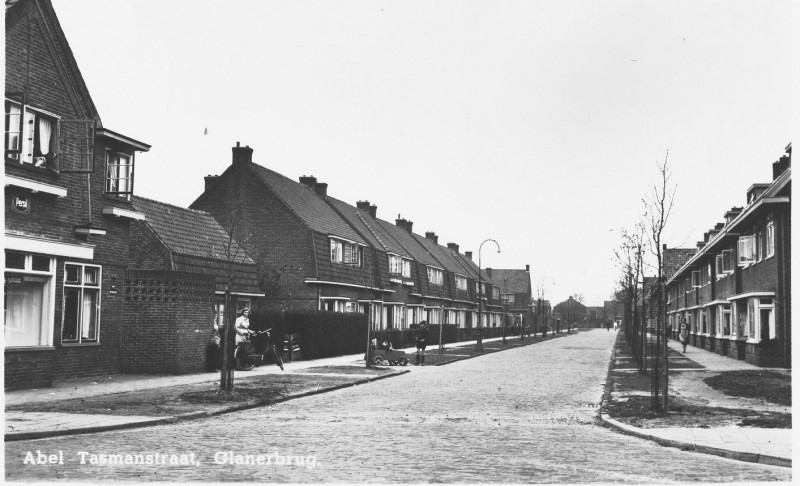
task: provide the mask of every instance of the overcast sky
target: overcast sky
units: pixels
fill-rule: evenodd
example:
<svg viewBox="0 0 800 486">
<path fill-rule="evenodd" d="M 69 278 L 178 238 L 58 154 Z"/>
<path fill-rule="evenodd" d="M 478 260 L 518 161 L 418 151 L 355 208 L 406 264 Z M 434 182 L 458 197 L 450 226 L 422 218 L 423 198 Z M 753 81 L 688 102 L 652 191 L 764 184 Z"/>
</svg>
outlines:
<svg viewBox="0 0 800 486">
<path fill-rule="evenodd" d="M 305 174 L 329 184 L 329 194 L 352 204 L 365 199 L 378 206 L 378 217 L 392 221 L 399 215 L 415 222 L 415 233 L 436 232 L 441 243 L 454 242 L 477 256 L 480 243 L 489 237 L 499 242 L 502 254 L 489 242 L 482 248 L 483 267 L 531 269 L 534 288 L 544 280 L 549 300 L 560 301 L 573 292 L 583 293 L 588 305 L 600 305 L 613 291 L 618 272 L 611 259 L 622 228 L 631 228 L 643 212 L 641 199 L 658 178 L 656 163 L 668 155 L 678 196 L 664 239 L 669 246 L 693 247 L 730 207 L 745 204 L 745 192 L 752 183 L 771 181 L 771 166 L 791 140 L 791 1 L 400 1 L 274 1 L 52 0 L 105 127 L 152 145 L 150 152 L 137 156 L 135 189 L 139 195 L 186 207 L 202 193 L 205 175 L 221 173 L 229 164 L 236 141 L 254 148 L 254 161 L 295 180 Z"/>
</svg>

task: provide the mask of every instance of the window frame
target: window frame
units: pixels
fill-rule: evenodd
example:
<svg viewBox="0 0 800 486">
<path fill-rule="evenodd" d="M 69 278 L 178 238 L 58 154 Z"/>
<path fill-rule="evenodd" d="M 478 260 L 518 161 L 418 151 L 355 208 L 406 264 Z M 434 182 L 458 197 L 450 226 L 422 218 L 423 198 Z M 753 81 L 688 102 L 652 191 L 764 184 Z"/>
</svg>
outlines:
<svg viewBox="0 0 800 486">
<path fill-rule="evenodd" d="M 27 104 L 6 98 L 4 108 L 4 146 L 5 162 L 40 169 L 46 169 L 54 166 L 59 150 L 59 128 L 61 117 L 45 110 L 34 108 Z M 43 118 L 51 122 L 51 131 L 49 145 L 50 151 L 46 154 L 36 156 L 37 151 L 41 153 L 39 148 L 40 126 L 38 121 Z M 17 134 L 17 149 L 9 149 L 11 132 Z M 17 131 L 12 131 L 11 116 L 20 117 L 16 125 Z M 12 108 L 18 110 L 17 114 L 11 114 Z M 30 153 L 24 154 L 28 149 Z"/>
<path fill-rule="evenodd" d="M 749 235 L 747 236 L 740 236 L 737 241 L 737 263 L 739 267 L 746 267 L 757 262 L 756 247 L 756 235 Z"/>
<path fill-rule="evenodd" d="M 363 250 L 361 245 L 355 242 L 331 236 L 328 237 L 330 242 L 329 246 L 331 261 L 331 263 L 361 268 L 363 264 Z M 346 261 L 353 258 L 354 254 L 357 262 Z"/>
<path fill-rule="evenodd" d="M 76 345 L 101 345 L 100 337 L 102 310 L 102 281 L 103 269 L 102 265 L 90 264 L 77 262 L 65 261 L 63 268 L 61 325 L 60 340 L 61 344 L 65 346 Z M 65 324 L 67 317 L 67 289 L 79 289 L 77 324 L 76 335 L 75 339 L 64 339 Z M 95 338 L 83 338 L 85 321 L 84 314 L 85 299 L 84 298 L 86 290 L 96 291 L 97 296 L 94 310 L 95 316 Z M 67 282 L 67 266 L 75 266 L 80 268 L 80 280 L 77 282 Z M 96 269 L 97 281 L 95 285 L 86 285 L 86 268 Z"/>
<path fill-rule="evenodd" d="M 433 285 L 441 288 L 444 284 L 444 271 L 438 268 L 430 266 L 426 266 L 427 270 L 428 280 L 429 285 Z"/>
<path fill-rule="evenodd" d="M 134 191 L 135 152 L 130 153 L 122 151 L 106 150 L 105 163 L 104 192 L 107 196 L 117 197 L 129 200 Z M 119 158 L 124 157 L 129 161 L 127 165 L 117 164 L 113 166 L 117 168 L 117 176 L 112 178 L 110 174 L 112 166 L 111 158 L 115 156 Z M 128 190 L 111 190 L 110 185 L 111 181 L 116 181 L 118 189 L 122 180 L 127 180 Z M 120 177 L 121 167 L 128 167 L 128 178 Z"/>
<path fill-rule="evenodd" d="M 6 336 L 4 345 L 6 349 L 20 349 L 31 348 L 40 349 L 53 347 L 53 327 L 55 323 L 56 277 L 57 260 L 54 256 L 9 249 L 5 249 L 4 259 L 9 252 L 23 255 L 23 264 L 21 268 L 7 267 L 4 262 L 4 277 L 9 274 L 19 274 L 23 277 L 28 276 L 45 279 L 42 290 L 41 327 L 39 331 L 39 344 L 9 345 Z M 48 258 L 48 270 L 34 270 L 33 257 Z M 3 320 L 8 327 L 8 319 L 6 314 Z M 8 311 L 6 307 L 4 313 Z"/>
<path fill-rule="evenodd" d="M 773 257 L 775 253 L 775 232 L 774 217 L 772 213 L 767 216 L 767 221 L 765 231 L 765 255 L 766 253 L 765 259 Z"/>
<path fill-rule="evenodd" d="M 468 289 L 468 280 L 466 276 L 455 274 L 455 279 L 456 289 L 460 291 L 467 291 Z"/>
</svg>

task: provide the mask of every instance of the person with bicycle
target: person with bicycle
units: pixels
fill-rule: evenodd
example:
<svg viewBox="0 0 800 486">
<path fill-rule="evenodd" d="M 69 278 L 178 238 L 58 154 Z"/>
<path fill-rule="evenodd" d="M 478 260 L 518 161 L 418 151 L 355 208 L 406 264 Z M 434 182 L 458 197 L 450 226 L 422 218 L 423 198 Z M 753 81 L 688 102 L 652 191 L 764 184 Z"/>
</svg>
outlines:
<svg viewBox="0 0 800 486">
<path fill-rule="evenodd" d="M 249 308 L 243 309 L 240 317 L 238 317 L 235 323 L 236 335 L 236 343 L 237 345 L 244 342 L 248 342 L 251 334 L 254 332 L 249 329 L 250 325 L 249 316 L 250 316 L 250 312 Z"/>
</svg>

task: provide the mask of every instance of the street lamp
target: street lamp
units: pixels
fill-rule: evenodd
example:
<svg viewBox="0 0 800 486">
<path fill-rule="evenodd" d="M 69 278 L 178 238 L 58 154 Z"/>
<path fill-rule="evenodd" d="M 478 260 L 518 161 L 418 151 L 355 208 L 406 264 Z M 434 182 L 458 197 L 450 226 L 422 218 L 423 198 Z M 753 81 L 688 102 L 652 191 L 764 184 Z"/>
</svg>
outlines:
<svg viewBox="0 0 800 486">
<path fill-rule="evenodd" d="M 490 241 L 494 243 L 497 247 L 497 252 L 500 253 L 500 248 L 498 243 L 493 239 L 486 239 L 480 244 L 478 253 L 479 259 L 479 279 L 478 283 L 479 297 L 478 322 L 478 334 L 476 348 L 477 351 L 483 351 L 482 338 L 482 287 L 483 289 L 482 281 L 481 258 L 481 253 L 483 244 Z"/>
</svg>

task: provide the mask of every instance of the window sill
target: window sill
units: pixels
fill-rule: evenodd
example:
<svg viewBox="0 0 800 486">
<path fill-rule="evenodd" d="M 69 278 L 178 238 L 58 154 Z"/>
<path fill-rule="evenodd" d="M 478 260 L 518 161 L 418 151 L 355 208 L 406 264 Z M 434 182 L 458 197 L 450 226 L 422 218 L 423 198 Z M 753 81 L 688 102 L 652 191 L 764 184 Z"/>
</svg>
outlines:
<svg viewBox="0 0 800 486">
<path fill-rule="evenodd" d="M 22 163 L 17 160 L 13 159 L 6 159 L 5 164 L 8 167 L 17 167 L 23 170 L 29 171 L 33 173 L 44 174 L 50 175 L 52 177 L 56 179 L 57 173 L 50 169 L 46 167 L 36 167 L 31 163 Z"/>
<path fill-rule="evenodd" d="M 73 347 L 99 347 L 101 343 L 64 343 L 62 342 L 61 346 L 62 348 Z"/>
<path fill-rule="evenodd" d="M 34 352 L 51 351 L 55 351 L 55 346 L 28 346 L 10 347 L 6 346 L 5 349 L 5 353 L 24 352 Z"/>
</svg>

